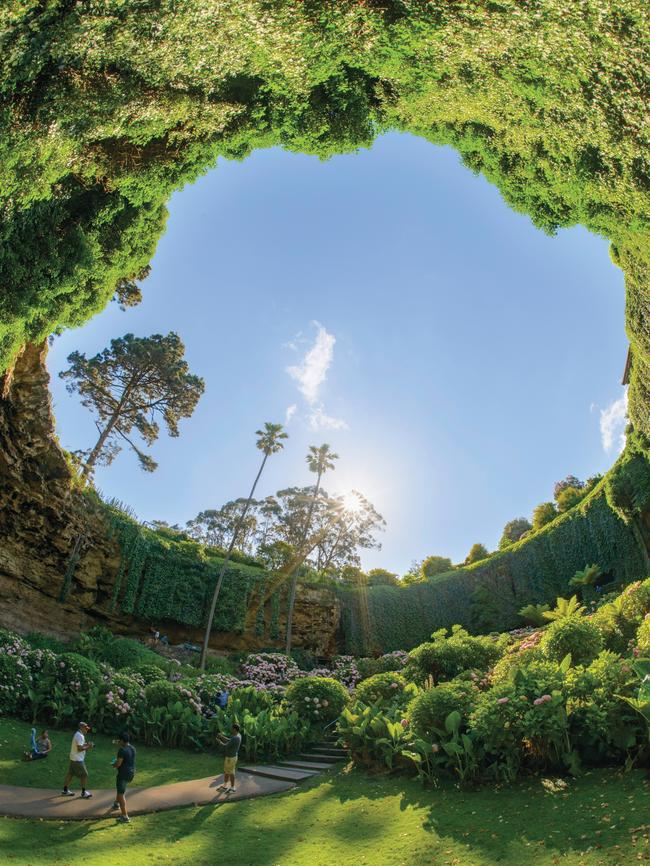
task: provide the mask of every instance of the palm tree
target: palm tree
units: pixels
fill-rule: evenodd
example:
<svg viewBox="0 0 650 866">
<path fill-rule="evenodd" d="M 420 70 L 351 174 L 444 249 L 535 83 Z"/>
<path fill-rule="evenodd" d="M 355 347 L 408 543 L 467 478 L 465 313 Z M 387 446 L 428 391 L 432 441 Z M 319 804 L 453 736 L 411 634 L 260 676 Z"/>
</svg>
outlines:
<svg viewBox="0 0 650 866">
<path fill-rule="evenodd" d="M 317 475 L 317 480 L 310 503 L 298 549 L 299 556 L 305 546 L 310 528 L 314 509 L 319 492 L 322 476 L 326 471 L 334 469 L 334 461 L 338 459 L 338 455 L 331 451 L 329 444 L 324 444 L 319 447 L 310 446 L 306 460 L 310 471 Z M 296 567 L 290 575 L 291 579 L 291 585 L 287 616 L 286 643 L 286 654 L 290 654 L 292 637 L 292 624 L 298 576 L 298 567 Z"/>
<path fill-rule="evenodd" d="M 216 607 L 226 569 L 238 538 L 239 533 L 251 504 L 257 485 L 270 455 L 280 452 L 284 447 L 282 440 L 288 439 L 288 435 L 283 429 L 283 425 L 266 422 L 263 430 L 256 430 L 257 441 L 256 447 L 261 450 L 264 456 L 243 510 L 236 523 L 231 540 L 221 567 L 215 587 L 208 617 L 200 659 L 200 669 L 204 671 L 206 662 L 210 635 Z"/>
</svg>

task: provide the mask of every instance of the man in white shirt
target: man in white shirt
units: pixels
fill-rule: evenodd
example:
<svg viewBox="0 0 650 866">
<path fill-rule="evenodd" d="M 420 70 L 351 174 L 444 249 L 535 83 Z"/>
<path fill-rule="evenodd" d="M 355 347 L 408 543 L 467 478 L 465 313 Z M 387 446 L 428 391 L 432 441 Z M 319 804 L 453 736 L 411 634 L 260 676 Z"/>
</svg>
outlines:
<svg viewBox="0 0 650 866">
<path fill-rule="evenodd" d="M 62 794 L 66 796 L 74 796 L 74 792 L 70 791 L 68 787 L 73 777 L 79 778 L 81 785 L 81 798 L 86 799 L 93 796 L 86 788 L 88 775 L 85 763 L 85 756 L 87 751 L 92 748 L 94 744 L 90 742 L 86 742 L 85 736 L 90 730 L 89 725 L 80 720 L 77 730 L 74 735 L 71 745 L 69 767 L 64 783 Z"/>
</svg>

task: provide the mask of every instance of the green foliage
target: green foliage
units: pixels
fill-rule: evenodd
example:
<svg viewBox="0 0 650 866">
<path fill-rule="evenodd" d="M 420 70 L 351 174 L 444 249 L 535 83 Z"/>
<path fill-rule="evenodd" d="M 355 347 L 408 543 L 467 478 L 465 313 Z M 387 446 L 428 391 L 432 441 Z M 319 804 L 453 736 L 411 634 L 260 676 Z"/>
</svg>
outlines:
<svg viewBox="0 0 650 866">
<path fill-rule="evenodd" d="M 409 705 L 407 713 L 413 733 L 422 739 L 433 741 L 436 737 L 437 730 L 444 729 L 446 719 L 450 713 L 457 712 L 462 719 L 468 719 L 478 698 L 478 689 L 472 682 L 453 680 L 449 682 L 444 682 L 433 688 L 423 690 L 413 699 Z"/>
<path fill-rule="evenodd" d="M 558 513 L 555 504 L 552 502 L 545 502 L 535 507 L 532 517 L 532 527 L 533 531 L 537 531 L 547 524 L 554 520 Z"/>
<path fill-rule="evenodd" d="M 99 437 L 94 447 L 77 455 L 83 462 L 83 475 L 91 474 L 98 462 L 109 465 L 119 451 L 123 440 L 135 451 L 143 469 L 153 472 L 157 465 L 150 456 L 141 451 L 130 438 L 135 430 L 149 447 L 159 436 L 159 420 L 164 421 L 170 436 L 179 436 L 178 422 L 183 418 L 190 417 L 204 389 L 204 380 L 190 373 L 184 357 L 185 346 L 176 333 L 171 332 L 165 336 L 158 334 L 143 338 L 129 334 L 111 341 L 110 347 L 89 359 L 77 350 L 67 357 L 70 367 L 58 375 L 67 381 L 67 392 L 79 394 L 82 405 L 95 413 Z"/>
<path fill-rule="evenodd" d="M 548 621 L 544 614 L 549 613 L 549 605 L 545 604 L 528 604 L 519 611 L 519 614 L 527 625 L 533 626 L 535 627 L 545 625 Z"/>
<path fill-rule="evenodd" d="M 471 548 L 465 560 L 464 564 L 469 565 L 487 558 L 490 554 L 486 547 L 481 543 L 474 543 Z"/>
<path fill-rule="evenodd" d="M 218 551 L 208 548 L 192 540 L 167 538 L 141 525 L 117 507 L 103 504 L 104 513 L 120 544 L 122 555 L 114 591 L 114 605 L 124 613 L 134 613 L 141 618 L 153 621 L 167 619 L 196 627 L 204 626 L 210 601 L 223 561 Z M 226 569 L 212 630 L 243 632 L 248 605 L 265 581 L 267 575 L 262 569 L 231 561 Z M 149 655 L 146 660 L 150 663 L 155 663 Z"/>
<path fill-rule="evenodd" d="M 621 694 L 633 695 L 628 686 L 631 673 L 631 664 L 614 653 L 603 651 L 589 666 L 574 668 L 568 671 L 566 677 L 567 708 L 569 715 L 571 739 L 583 760 L 592 763 L 625 759 L 629 750 L 635 746 L 641 733 L 639 720 L 635 713 L 621 702 Z"/>
<path fill-rule="evenodd" d="M 636 644 L 637 652 L 644 657 L 650 657 L 650 619 L 645 619 L 639 626 L 636 637 Z"/>
<path fill-rule="evenodd" d="M 286 690 L 285 697 L 288 705 L 300 716 L 307 719 L 314 725 L 326 725 L 338 717 L 349 700 L 348 692 L 338 681 L 325 677 L 304 677 L 293 681 Z"/>
<path fill-rule="evenodd" d="M 602 572 L 598 565 L 592 564 L 579 571 L 577 571 L 569 581 L 570 588 L 594 586 L 602 575 Z"/>
<path fill-rule="evenodd" d="M 586 494 L 585 490 L 581 488 L 571 487 L 565 487 L 558 495 L 556 499 L 557 503 L 557 509 L 560 514 L 568 511 L 577 505 L 583 499 Z"/>
<path fill-rule="evenodd" d="M 365 704 L 372 704 L 379 703 L 383 705 L 392 704 L 403 706 L 418 691 L 415 687 L 407 682 L 402 674 L 395 672 L 381 672 L 373 675 L 357 684 L 355 691 L 355 699 Z"/>
<path fill-rule="evenodd" d="M 569 769 L 574 772 L 578 770 L 577 756 L 570 743 L 568 721 L 564 697 L 562 690 L 564 671 L 556 665 L 549 662 L 531 662 L 528 666 L 515 669 L 508 681 L 480 695 L 476 707 L 469 720 L 469 731 L 481 744 L 486 775 L 499 780 L 513 781 L 522 765 L 539 768 Z"/>
<path fill-rule="evenodd" d="M 164 707 L 171 702 L 175 702 L 178 698 L 178 687 L 174 684 L 165 680 L 155 680 L 147 685 L 145 689 L 145 700 L 148 707 Z"/>
<path fill-rule="evenodd" d="M 461 567 L 448 576 L 441 576 L 428 583 L 399 587 L 368 587 L 362 593 L 343 586 L 338 591 L 343 603 L 342 622 L 346 652 L 358 655 L 401 648 L 410 648 L 426 640 L 432 630 L 458 623 L 473 629 L 502 631 L 520 625 L 519 610 L 527 604 L 549 604 L 565 592 L 569 578 L 589 562 L 598 562 L 604 573 L 612 575 L 616 583 L 624 585 L 647 573 L 643 549 L 632 525 L 624 521 L 609 505 L 604 492 L 608 477 L 590 493 L 576 509 L 560 516 L 534 534 L 474 565 Z M 482 595 L 475 607 L 467 602 L 480 586 Z M 475 621 L 477 609 L 481 615 L 480 623 Z"/>
<path fill-rule="evenodd" d="M 584 606 L 578 602 L 577 596 L 573 596 L 569 599 L 558 597 L 556 600 L 556 607 L 552 610 L 547 611 L 542 614 L 543 618 L 547 621 L 555 621 L 570 617 L 579 617 L 584 615 L 585 611 Z"/>
<path fill-rule="evenodd" d="M 422 575 L 425 579 L 429 579 L 441 574 L 447 573 L 453 570 L 453 566 L 451 560 L 445 557 L 432 555 L 425 558 L 422 563 L 420 569 Z"/>
<path fill-rule="evenodd" d="M 397 586 L 399 582 L 397 574 L 393 573 L 381 568 L 374 568 L 367 572 L 367 584 L 370 586 Z"/>
<path fill-rule="evenodd" d="M 603 641 L 602 636 L 597 626 L 585 618 L 576 616 L 567 616 L 553 622 L 546 630 L 540 644 L 542 650 L 548 658 L 559 663 L 569 654 L 574 664 L 583 665 L 590 664 L 597 656 L 603 648 Z"/>
<path fill-rule="evenodd" d="M 122 670 L 124 674 L 138 676 L 143 681 L 144 685 L 148 685 L 152 683 L 159 682 L 167 679 L 166 672 L 159 666 L 145 663 L 132 667 L 126 667 Z"/>
<path fill-rule="evenodd" d="M 433 641 L 421 645 L 410 652 L 405 674 L 414 678 L 415 682 L 422 683 L 430 677 L 436 682 L 452 679 L 464 671 L 469 670 L 485 671 L 498 660 L 503 653 L 503 642 L 494 640 L 488 637 L 475 637 L 459 626 L 453 626 L 450 637 L 444 628 L 432 635 Z"/>
<path fill-rule="evenodd" d="M 352 706 L 344 708 L 337 723 L 337 732 L 341 742 L 349 751 L 353 759 L 362 766 L 375 767 L 387 770 L 410 764 L 411 760 L 407 752 L 411 746 L 411 737 L 406 719 L 402 718 L 403 712 L 401 708 L 395 706 L 367 705 L 357 700 Z"/>
<path fill-rule="evenodd" d="M 531 530 L 532 526 L 526 518 L 521 517 L 509 521 L 505 526 L 499 544 L 499 549 L 502 550 L 517 542 L 523 535 Z"/>
</svg>

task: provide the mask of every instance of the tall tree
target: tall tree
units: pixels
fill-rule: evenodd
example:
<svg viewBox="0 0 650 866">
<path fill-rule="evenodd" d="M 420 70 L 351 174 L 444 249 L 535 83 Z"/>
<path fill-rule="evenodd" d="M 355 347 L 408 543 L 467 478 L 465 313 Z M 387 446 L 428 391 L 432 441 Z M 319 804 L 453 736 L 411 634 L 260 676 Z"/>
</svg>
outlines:
<svg viewBox="0 0 650 866">
<path fill-rule="evenodd" d="M 93 448 L 79 454 L 83 464 L 82 477 L 90 476 L 99 460 L 108 465 L 121 449 L 120 440 L 125 441 L 136 453 L 144 470 L 155 471 L 157 463 L 136 445 L 130 437 L 134 428 L 148 446 L 157 439 L 160 431 L 158 419 L 163 420 L 171 437 L 179 436 L 178 421 L 191 416 L 204 389 L 204 380 L 190 372 L 184 357 L 185 348 L 177 333 L 171 332 L 165 336 L 157 334 L 142 339 L 131 334 L 111 341 L 111 346 L 89 359 L 81 352 L 74 352 L 68 356 L 69 368 L 58 375 L 67 381 L 67 391 L 81 395 L 81 404 L 95 412 L 99 437 Z"/>
<path fill-rule="evenodd" d="M 310 446 L 306 460 L 310 471 L 316 474 L 317 478 L 312 497 L 301 536 L 298 552 L 299 556 L 306 546 L 314 509 L 319 494 L 322 476 L 329 470 L 334 470 L 334 461 L 338 459 L 338 455 L 331 451 L 329 444 L 324 444 L 319 447 Z M 292 624 L 298 575 L 298 568 L 294 568 L 290 575 L 291 583 L 287 616 L 286 639 L 286 653 L 290 654 L 292 637 Z"/>
<path fill-rule="evenodd" d="M 237 528 L 238 534 L 237 548 L 244 553 L 253 553 L 254 539 L 257 528 L 257 520 L 254 510 L 258 503 L 242 498 L 232 501 L 228 502 L 219 509 L 208 509 L 201 512 L 193 519 L 187 522 L 187 530 L 190 536 L 208 546 L 222 548 L 226 548 Z M 246 517 L 242 516 L 246 510 Z"/>
<path fill-rule="evenodd" d="M 263 452 L 263 458 L 246 503 L 234 531 L 218 576 L 213 595 L 209 612 L 200 659 L 200 669 L 204 671 L 206 662 L 211 630 L 217 603 L 227 566 L 238 539 L 239 531 L 245 520 L 249 508 L 252 502 L 257 485 L 262 474 L 269 456 L 279 452 L 284 448 L 283 441 L 289 437 L 283 429 L 282 425 L 266 422 L 263 430 L 256 431 L 257 440 L 256 447 Z"/>
</svg>

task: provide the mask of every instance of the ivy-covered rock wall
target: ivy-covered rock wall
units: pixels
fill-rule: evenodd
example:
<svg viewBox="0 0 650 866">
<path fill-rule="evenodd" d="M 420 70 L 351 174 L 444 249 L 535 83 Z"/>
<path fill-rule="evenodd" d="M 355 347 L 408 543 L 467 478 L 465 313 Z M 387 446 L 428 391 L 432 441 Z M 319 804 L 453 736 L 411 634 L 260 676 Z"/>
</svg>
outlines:
<svg viewBox="0 0 650 866">
<path fill-rule="evenodd" d="M 152 623 L 165 630 L 173 641 L 200 641 L 212 592 L 223 560 L 219 553 L 191 541 L 168 538 L 139 524 L 118 508 L 105 505 L 96 495 L 76 489 L 73 474 L 55 437 L 45 364 L 46 345 L 26 347 L 0 384 L 0 625 L 21 631 L 35 630 L 67 637 L 102 621 L 114 631 L 142 636 Z M 265 592 L 268 577 L 261 567 L 233 560 L 227 570 L 214 622 L 212 646 L 239 649 L 281 646 L 288 605 L 284 586 L 270 596 Z M 294 626 L 295 645 L 307 648 L 321 656 L 335 653 L 341 606 L 335 594 L 325 588 L 310 588 L 298 593 Z M 248 606 L 264 599 L 252 628 L 244 629 Z"/>
<path fill-rule="evenodd" d="M 343 630 L 345 651 L 354 654 L 411 648 L 428 639 L 434 630 L 458 623 L 474 631 L 504 630 L 524 625 L 517 612 L 528 603 L 554 603 L 557 596 L 569 594 L 568 580 L 578 571 L 593 563 L 598 564 L 609 580 L 623 584 L 650 575 L 650 464 L 645 447 L 632 440 L 627 451 L 604 480 L 585 501 L 529 537 L 482 561 L 439 576 L 434 580 L 405 587 L 379 586 L 343 591 Z"/>
</svg>

